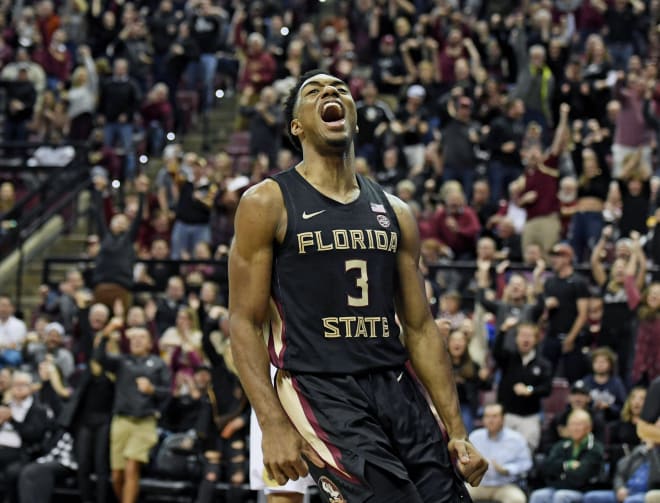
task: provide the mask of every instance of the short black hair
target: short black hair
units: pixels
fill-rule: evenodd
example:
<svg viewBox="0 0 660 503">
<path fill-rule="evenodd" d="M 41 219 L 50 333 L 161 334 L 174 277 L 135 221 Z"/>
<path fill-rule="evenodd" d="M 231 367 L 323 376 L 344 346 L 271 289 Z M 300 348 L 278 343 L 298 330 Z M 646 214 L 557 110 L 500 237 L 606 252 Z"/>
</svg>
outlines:
<svg viewBox="0 0 660 503">
<path fill-rule="evenodd" d="M 318 69 L 308 71 L 300 76 L 295 85 L 290 91 L 285 102 L 284 114 L 287 136 L 292 144 L 298 151 L 302 151 L 302 147 L 299 139 L 295 136 L 291 134 L 291 123 L 293 119 L 294 110 L 298 94 L 304 82 L 311 77 L 322 74 L 328 74 L 328 72 Z"/>
</svg>

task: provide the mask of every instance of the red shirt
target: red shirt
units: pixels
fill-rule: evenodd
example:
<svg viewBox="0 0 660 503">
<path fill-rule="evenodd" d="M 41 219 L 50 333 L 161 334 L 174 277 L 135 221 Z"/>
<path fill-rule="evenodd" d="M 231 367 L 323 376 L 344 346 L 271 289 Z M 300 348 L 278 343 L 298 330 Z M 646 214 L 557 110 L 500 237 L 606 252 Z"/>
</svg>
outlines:
<svg viewBox="0 0 660 503">
<path fill-rule="evenodd" d="M 431 224 L 433 231 L 431 237 L 437 238 L 450 247 L 456 256 L 460 255 L 467 252 L 473 252 L 475 247 L 477 238 L 481 229 L 481 226 L 476 212 L 470 206 L 464 206 L 460 213 L 452 215 L 448 215 L 444 207 L 437 209 L 433 217 Z M 457 223 L 457 230 L 453 231 L 447 225 L 446 220 L 448 216 L 453 216 Z"/>
<path fill-rule="evenodd" d="M 530 220 L 534 218 L 550 215 L 554 213 L 559 213 L 560 205 L 557 195 L 559 187 L 559 183 L 558 160 L 557 156 L 551 155 L 545 160 L 542 166 L 526 170 L 524 175 L 525 179 L 525 186 L 522 194 L 530 191 L 534 191 L 538 194 L 535 201 L 524 206 L 527 212 L 527 219 Z"/>
</svg>

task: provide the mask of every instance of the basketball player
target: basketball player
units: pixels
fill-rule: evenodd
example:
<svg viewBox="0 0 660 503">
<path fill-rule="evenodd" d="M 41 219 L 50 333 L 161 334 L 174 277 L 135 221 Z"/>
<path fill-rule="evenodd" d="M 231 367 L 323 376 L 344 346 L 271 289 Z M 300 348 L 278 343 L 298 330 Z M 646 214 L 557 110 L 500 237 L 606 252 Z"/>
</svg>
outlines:
<svg viewBox="0 0 660 503">
<path fill-rule="evenodd" d="M 281 484 L 312 473 L 324 501 L 334 503 L 454 502 L 470 500 L 461 478 L 477 486 L 488 464 L 469 442 L 460 416 L 455 385 L 443 336 L 431 316 L 418 267 L 420 245 L 416 222 L 407 205 L 355 171 L 354 139 L 357 130 L 356 107 L 347 84 L 331 75 L 317 71 L 303 75 L 291 92 L 284 111 L 291 139 L 303 151 L 302 163 L 249 189 L 242 198 L 236 214 L 236 232 L 230 255 L 230 322 L 233 352 L 238 372 L 261 426 L 263 457 L 268 474 Z M 405 367 L 407 359 L 427 390 L 447 430 L 446 442 L 417 383 Z M 269 373 L 269 359 L 278 369 L 273 388 Z M 395 313 L 404 331 L 401 339 Z"/>
</svg>

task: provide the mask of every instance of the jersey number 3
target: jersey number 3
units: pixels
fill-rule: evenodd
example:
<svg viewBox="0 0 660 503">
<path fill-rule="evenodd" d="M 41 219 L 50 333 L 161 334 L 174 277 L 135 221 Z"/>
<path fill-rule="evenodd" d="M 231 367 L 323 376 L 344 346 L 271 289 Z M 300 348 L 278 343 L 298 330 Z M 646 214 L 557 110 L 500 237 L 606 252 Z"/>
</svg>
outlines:
<svg viewBox="0 0 660 503">
<path fill-rule="evenodd" d="M 359 271 L 359 275 L 356 279 L 356 287 L 360 290 L 361 294 L 359 297 L 354 297 L 350 295 L 347 296 L 347 305 L 354 307 L 363 307 L 369 305 L 368 290 L 368 283 L 367 264 L 366 260 L 353 259 L 345 261 L 345 271 L 347 272 L 355 269 Z"/>
</svg>

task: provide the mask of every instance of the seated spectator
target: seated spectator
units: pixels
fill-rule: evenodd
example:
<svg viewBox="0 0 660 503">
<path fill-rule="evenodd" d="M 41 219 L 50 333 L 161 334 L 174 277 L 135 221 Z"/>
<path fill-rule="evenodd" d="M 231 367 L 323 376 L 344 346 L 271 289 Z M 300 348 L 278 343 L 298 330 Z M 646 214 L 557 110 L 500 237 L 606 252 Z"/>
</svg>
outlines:
<svg viewBox="0 0 660 503">
<path fill-rule="evenodd" d="M 530 503 L 562 503 L 581 502 L 585 492 L 591 489 L 601 473 L 604 453 L 602 444 L 596 440 L 591 432 L 592 423 L 589 414 L 583 410 L 575 410 L 570 414 L 567 424 L 567 439 L 561 440 L 553 445 L 548 455 L 543 461 L 541 469 L 547 487 L 536 490 L 530 495 Z"/>
<path fill-rule="evenodd" d="M 12 374 L 11 389 L 11 400 L 7 403 L 0 406 L 0 471 L 6 480 L 7 491 L 12 499 L 15 492 L 15 481 L 20 470 L 17 468 L 31 461 L 39 450 L 45 434 L 50 427 L 50 422 L 46 409 L 35 400 L 32 389 L 33 381 L 32 376 L 27 372 L 17 371 Z"/>
<path fill-rule="evenodd" d="M 152 343 L 150 334 L 146 329 L 134 328 L 127 333 L 130 343 L 130 355 L 112 355 L 106 350 L 110 334 L 105 333 L 94 353 L 94 359 L 98 361 L 104 369 L 116 374 L 116 390 L 113 407 L 113 417 L 110 435 L 110 457 L 113 487 L 118 500 L 124 503 L 133 503 L 137 500 L 141 467 L 148 462 L 151 449 L 158 442 L 156 416 L 163 402 L 170 394 L 171 376 L 166 364 L 158 357 L 151 354 Z"/>
<path fill-rule="evenodd" d="M 211 249 L 209 243 L 203 241 L 196 244 L 192 258 L 195 260 L 204 260 L 210 262 L 182 266 L 181 272 L 184 277 L 188 291 L 193 290 L 198 292 L 203 282 L 212 278 L 214 274 L 214 266 L 210 263 L 213 259 Z"/>
<path fill-rule="evenodd" d="M 168 262 L 156 262 L 162 260 L 166 261 L 170 261 L 170 250 L 168 242 L 160 238 L 153 241 L 150 248 L 150 259 L 155 262 L 143 263 L 137 264 L 136 268 L 137 284 L 140 289 L 145 289 L 157 292 L 162 292 L 166 290 L 169 279 L 178 273 L 178 266 L 174 263 Z"/>
<path fill-rule="evenodd" d="M 610 462 L 615 463 L 626 454 L 630 452 L 635 446 L 639 445 L 641 441 L 637 433 L 637 426 L 643 407 L 647 392 L 645 388 L 639 387 L 634 387 L 630 392 L 623 406 L 620 417 L 617 421 L 611 423 L 608 427 L 609 437 L 607 446 Z"/>
<path fill-rule="evenodd" d="M 619 418 L 627 393 L 623 382 L 618 376 L 614 374 L 616 369 L 616 356 L 608 347 L 601 347 L 591 352 L 592 366 L 593 373 L 584 378 L 585 385 L 590 391 L 593 407 L 598 415 L 601 415 L 606 422 L 610 422 Z"/>
<path fill-rule="evenodd" d="M 536 324 L 525 322 L 520 323 L 515 317 L 509 317 L 499 326 L 493 349 L 493 356 L 501 375 L 498 387 L 498 400 L 505 409 L 505 424 L 525 437 L 532 451 L 538 447 L 541 437 L 541 400 L 551 392 L 552 368 L 549 362 L 543 358 L 537 350 L 539 339 L 539 329 Z M 515 350 L 507 350 L 504 346 L 505 335 L 510 329 L 517 325 Z"/>
<path fill-rule="evenodd" d="M 11 298 L 6 295 L 0 294 L 0 368 L 7 366 L 17 368 L 22 362 L 21 351 L 27 332 L 26 327 L 24 322 L 14 316 L 14 306 Z"/>
<path fill-rule="evenodd" d="M 647 490 L 652 487 L 660 487 L 660 457 L 654 452 L 653 443 L 638 446 L 628 455 L 617 463 L 613 481 L 613 490 L 600 490 L 590 491 L 584 495 L 583 503 L 644 503 Z"/>
<path fill-rule="evenodd" d="M 660 377 L 657 377 L 651 384 L 648 390 L 640 417 L 637 424 L 637 432 L 640 438 L 644 441 L 653 443 L 656 450 L 660 444 Z M 651 487 L 647 494 L 645 503 L 656 503 L 660 502 L 660 487 Z"/>
<path fill-rule="evenodd" d="M 479 390 L 490 389 L 489 371 L 486 367 L 482 368 L 470 357 L 468 350 L 468 339 L 465 333 L 459 330 L 455 330 L 449 334 L 447 345 L 452 363 L 454 379 L 456 384 L 461 412 L 464 424 L 468 433 L 474 429 L 474 421 L 478 413 L 479 401 Z"/>
<path fill-rule="evenodd" d="M 585 410 L 590 416 L 592 425 L 591 430 L 594 436 L 597 440 L 602 442 L 605 440 L 606 424 L 603 419 L 594 408 L 590 395 L 590 390 L 582 380 L 578 380 L 571 386 L 566 405 L 564 411 L 554 416 L 542 433 L 540 450 L 543 452 L 549 451 L 555 443 L 562 439 L 568 438 L 570 433 L 567 426 L 568 420 L 574 410 Z"/>
<path fill-rule="evenodd" d="M 62 431 L 54 435 L 54 439 L 49 439 L 49 446 L 43 456 L 28 464 L 21 469 L 18 481 L 18 503 L 50 503 L 54 495 L 55 485 L 68 477 L 75 475 L 78 465 L 74 452 L 74 440 L 70 432 Z"/>
<path fill-rule="evenodd" d="M 70 350 L 64 347 L 64 341 L 65 331 L 63 326 L 57 322 L 51 322 L 44 327 L 44 335 L 43 340 L 29 340 L 30 344 L 25 346 L 23 353 L 25 362 L 30 364 L 34 370 L 43 362 L 47 361 L 53 364 L 57 370 L 62 380 L 65 384 L 69 381 L 75 369 L 75 365 L 74 358 Z"/>
<path fill-rule="evenodd" d="M 519 433 L 505 426 L 503 408 L 499 403 L 485 405 L 483 416 L 484 427 L 473 431 L 469 436 L 469 440 L 475 447 L 489 462 L 489 468 L 478 487 L 467 486 L 470 496 L 476 500 L 488 499 L 500 503 L 526 503 L 527 498 L 518 483 L 532 467 L 531 453 L 524 437 Z"/>
</svg>

